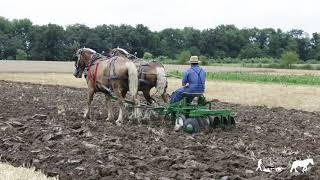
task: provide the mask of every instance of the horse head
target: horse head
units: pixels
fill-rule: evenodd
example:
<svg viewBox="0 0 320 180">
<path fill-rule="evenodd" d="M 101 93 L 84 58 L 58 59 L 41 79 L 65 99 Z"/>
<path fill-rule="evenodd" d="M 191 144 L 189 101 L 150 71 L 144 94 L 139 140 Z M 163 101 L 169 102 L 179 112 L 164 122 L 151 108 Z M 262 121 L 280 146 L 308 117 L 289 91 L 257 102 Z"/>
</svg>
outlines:
<svg viewBox="0 0 320 180">
<path fill-rule="evenodd" d="M 75 63 L 75 69 L 73 75 L 77 78 L 81 78 L 84 70 L 87 66 L 93 54 L 97 54 L 95 53 L 97 52 L 89 48 L 80 48 L 82 49 L 78 49 L 76 53 L 77 59 Z"/>
</svg>

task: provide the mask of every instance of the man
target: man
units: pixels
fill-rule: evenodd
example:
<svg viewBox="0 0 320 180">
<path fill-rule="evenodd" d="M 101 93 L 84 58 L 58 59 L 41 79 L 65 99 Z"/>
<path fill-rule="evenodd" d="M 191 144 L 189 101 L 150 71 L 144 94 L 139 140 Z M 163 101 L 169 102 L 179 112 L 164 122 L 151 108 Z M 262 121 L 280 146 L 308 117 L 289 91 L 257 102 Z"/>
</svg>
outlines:
<svg viewBox="0 0 320 180">
<path fill-rule="evenodd" d="M 203 93 L 205 89 L 205 84 L 206 74 L 204 69 L 199 66 L 200 61 L 199 61 L 197 56 L 191 56 L 189 62 L 191 64 L 191 68 L 188 69 L 184 74 L 184 76 L 182 80 L 182 86 L 185 86 L 183 87 L 178 89 L 173 93 L 171 98 L 170 103 L 178 102 L 179 101 L 183 99 L 182 95 L 184 92 L 191 93 Z"/>
</svg>

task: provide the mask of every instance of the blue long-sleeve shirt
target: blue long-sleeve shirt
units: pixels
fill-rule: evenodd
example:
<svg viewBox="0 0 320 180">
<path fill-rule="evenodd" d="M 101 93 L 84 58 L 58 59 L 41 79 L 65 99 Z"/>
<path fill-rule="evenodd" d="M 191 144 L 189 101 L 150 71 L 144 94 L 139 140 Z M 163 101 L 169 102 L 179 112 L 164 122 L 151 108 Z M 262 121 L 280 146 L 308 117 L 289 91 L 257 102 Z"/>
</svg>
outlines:
<svg viewBox="0 0 320 180">
<path fill-rule="evenodd" d="M 188 87 L 193 91 L 200 92 L 204 92 L 205 86 L 206 73 L 204 69 L 199 66 L 200 65 L 194 64 L 196 65 L 192 65 L 189 69 L 185 71 L 184 76 L 182 80 L 182 84 L 184 85 L 188 83 L 189 85 Z"/>
</svg>

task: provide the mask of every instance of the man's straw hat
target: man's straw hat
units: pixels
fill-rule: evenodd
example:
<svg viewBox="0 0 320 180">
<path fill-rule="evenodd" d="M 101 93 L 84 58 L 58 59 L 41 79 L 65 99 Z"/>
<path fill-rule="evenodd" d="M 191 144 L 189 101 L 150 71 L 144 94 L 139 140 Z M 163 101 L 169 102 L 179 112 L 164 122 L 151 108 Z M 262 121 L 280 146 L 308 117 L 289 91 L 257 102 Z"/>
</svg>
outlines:
<svg viewBox="0 0 320 180">
<path fill-rule="evenodd" d="M 195 64 L 200 63 L 199 58 L 198 60 L 198 56 L 191 56 L 189 62 L 191 64 Z"/>
</svg>

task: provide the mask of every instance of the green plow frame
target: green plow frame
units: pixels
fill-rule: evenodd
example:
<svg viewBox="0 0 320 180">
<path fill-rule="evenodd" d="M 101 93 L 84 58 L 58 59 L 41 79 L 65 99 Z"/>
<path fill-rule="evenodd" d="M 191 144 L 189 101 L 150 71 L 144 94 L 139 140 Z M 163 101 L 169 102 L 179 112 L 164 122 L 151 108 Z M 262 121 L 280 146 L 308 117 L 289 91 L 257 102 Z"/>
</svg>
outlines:
<svg viewBox="0 0 320 180">
<path fill-rule="evenodd" d="M 163 106 L 159 106 L 155 107 L 147 104 L 141 103 L 140 106 L 134 106 L 134 102 L 126 99 L 125 98 L 124 102 L 129 105 L 130 108 L 139 108 L 151 110 L 169 119 L 174 123 L 179 116 L 183 116 L 185 118 L 211 118 L 212 121 L 215 127 L 227 128 L 235 126 L 235 114 L 232 110 L 228 109 L 212 109 L 213 102 L 207 102 L 204 96 L 200 96 L 197 104 L 193 104 L 189 102 L 185 96 L 182 101 L 170 104 Z M 113 96 L 111 100 L 117 100 L 117 97 Z"/>
<path fill-rule="evenodd" d="M 215 127 L 227 128 L 232 127 L 235 125 L 235 114 L 232 110 L 228 109 L 212 109 L 213 102 L 207 102 L 204 96 L 200 96 L 199 99 L 198 104 L 193 104 L 188 102 L 186 97 L 181 101 L 176 103 L 168 104 L 167 106 L 163 106 L 151 108 L 150 109 L 166 117 L 174 122 L 180 116 L 184 117 L 185 118 L 211 118 L 212 121 Z"/>
</svg>

